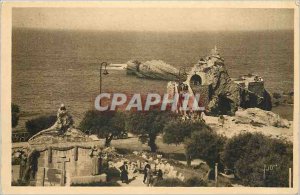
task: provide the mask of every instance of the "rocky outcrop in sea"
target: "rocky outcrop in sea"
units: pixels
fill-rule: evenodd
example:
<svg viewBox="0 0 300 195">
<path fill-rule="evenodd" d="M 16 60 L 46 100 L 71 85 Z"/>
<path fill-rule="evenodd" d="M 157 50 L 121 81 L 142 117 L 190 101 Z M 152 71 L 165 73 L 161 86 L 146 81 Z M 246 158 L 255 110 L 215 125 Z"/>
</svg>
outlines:
<svg viewBox="0 0 300 195">
<path fill-rule="evenodd" d="M 233 115 L 238 109 L 238 107 L 247 108 L 251 108 L 255 107 L 260 108 L 264 110 L 271 110 L 272 104 L 270 95 L 263 86 L 258 81 L 258 87 L 252 91 L 245 86 L 241 85 L 229 76 L 228 72 L 225 65 L 219 62 L 219 64 L 211 66 L 211 67 L 206 69 L 206 76 L 211 82 L 212 91 L 211 92 L 212 97 L 207 106 L 208 112 L 213 115 L 223 115 L 221 114 Z"/>
<path fill-rule="evenodd" d="M 140 62 L 136 60 L 131 60 L 127 62 L 127 74 L 130 75 L 134 75 L 140 78 L 154 79 L 161 80 L 175 80 L 178 76 L 178 70 L 174 67 L 173 66 L 168 64 L 161 60 L 153 60 L 144 62 Z"/>
<path fill-rule="evenodd" d="M 271 110 L 272 106 L 271 97 L 264 87 L 264 82 L 262 78 L 257 75 L 248 74 L 236 79 L 231 78 L 229 75 L 225 65 L 224 60 L 219 54 L 216 48 L 206 58 L 202 59 L 188 72 L 186 80 L 181 84 L 172 82 L 169 82 L 168 87 L 168 91 L 177 91 L 179 92 L 185 90 L 185 92 L 194 94 L 199 93 L 202 97 L 203 102 L 207 102 L 205 104 L 207 114 L 212 115 L 234 115 L 239 107 L 246 108 L 251 108 L 256 107 L 265 110 Z M 186 85 L 182 89 L 178 88 L 178 90 L 171 90 L 177 86 L 181 86 Z M 174 94 L 170 94 L 172 98 Z"/>
</svg>

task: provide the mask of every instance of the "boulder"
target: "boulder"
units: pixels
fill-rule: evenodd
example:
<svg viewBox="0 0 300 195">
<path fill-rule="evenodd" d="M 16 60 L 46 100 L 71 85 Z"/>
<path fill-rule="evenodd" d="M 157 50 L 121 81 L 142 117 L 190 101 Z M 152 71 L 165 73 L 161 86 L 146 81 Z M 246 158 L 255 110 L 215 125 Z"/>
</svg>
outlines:
<svg viewBox="0 0 300 195">
<path fill-rule="evenodd" d="M 288 120 L 282 118 L 277 114 L 274 113 L 270 111 L 266 111 L 258 108 L 250 108 L 246 109 L 239 109 L 235 114 L 235 122 L 238 123 L 247 124 L 251 124 L 254 126 L 272 126 L 276 127 L 289 128 L 291 124 L 290 123 Z"/>
<path fill-rule="evenodd" d="M 143 62 L 143 63 L 136 60 L 132 60 L 127 62 L 127 74 L 130 75 L 135 75 L 140 78 L 154 79 L 161 80 L 176 80 L 178 77 L 179 71 L 174 67 L 160 60 L 154 60 Z"/>
</svg>

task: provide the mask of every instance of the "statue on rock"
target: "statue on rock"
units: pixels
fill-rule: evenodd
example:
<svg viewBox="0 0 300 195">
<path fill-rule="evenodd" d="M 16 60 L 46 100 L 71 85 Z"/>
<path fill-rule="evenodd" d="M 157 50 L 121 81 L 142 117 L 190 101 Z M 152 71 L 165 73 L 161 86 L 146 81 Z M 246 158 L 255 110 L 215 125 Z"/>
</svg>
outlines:
<svg viewBox="0 0 300 195">
<path fill-rule="evenodd" d="M 65 105 L 63 104 L 60 105 L 62 106 L 58 109 L 57 114 L 57 127 L 60 131 L 60 132 L 64 133 L 68 128 L 72 127 L 74 122 L 71 115 L 70 115 L 66 109 Z"/>
<path fill-rule="evenodd" d="M 47 129 L 41 131 L 33 136 L 29 139 L 29 143 L 33 144 L 44 143 L 55 143 L 67 141 L 86 141 L 88 136 L 79 130 L 75 129 L 73 125 L 74 123 L 72 116 L 69 113 L 66 108 L 64 104 L 61 104 L 61 105 L 57 112 L 57 120 L 54 125 Z"/>
</svg>

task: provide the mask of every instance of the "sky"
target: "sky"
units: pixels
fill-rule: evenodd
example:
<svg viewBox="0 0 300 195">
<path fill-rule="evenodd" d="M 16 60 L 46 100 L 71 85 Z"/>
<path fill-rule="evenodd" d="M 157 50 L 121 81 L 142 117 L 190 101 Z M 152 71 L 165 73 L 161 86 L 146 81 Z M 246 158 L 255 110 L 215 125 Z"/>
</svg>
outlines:
<svg viewBox="0 0 300 195">
<path fill-rule="evenodd" d="M 13 8 L 12 27 L 37 28 L 45 29 L 88 30 L 113 31 L 246 31 L 269 30 L 292 30 L 294 27 L 294 9 L 245 9 L 203 8 Z"/>
</svg>

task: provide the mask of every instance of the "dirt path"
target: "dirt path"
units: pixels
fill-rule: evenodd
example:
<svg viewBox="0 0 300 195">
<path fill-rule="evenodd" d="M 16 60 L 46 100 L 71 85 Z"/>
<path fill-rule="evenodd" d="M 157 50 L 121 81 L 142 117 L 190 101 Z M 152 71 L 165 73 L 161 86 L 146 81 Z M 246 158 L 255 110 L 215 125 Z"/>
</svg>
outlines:
<svg viewBox="0 0 300 195">
<path fill-rule="evenodd" d="M 129 178 L 129 182 L 128 184 L 124 183 L 123 183 L 120 181 L 116 182 L 119 184 L 123 187 L 146 187 L 147 185 L 143 183 L 143 174 L 137 174 L 135 177 L 131 178 Z"/>
</svg>

